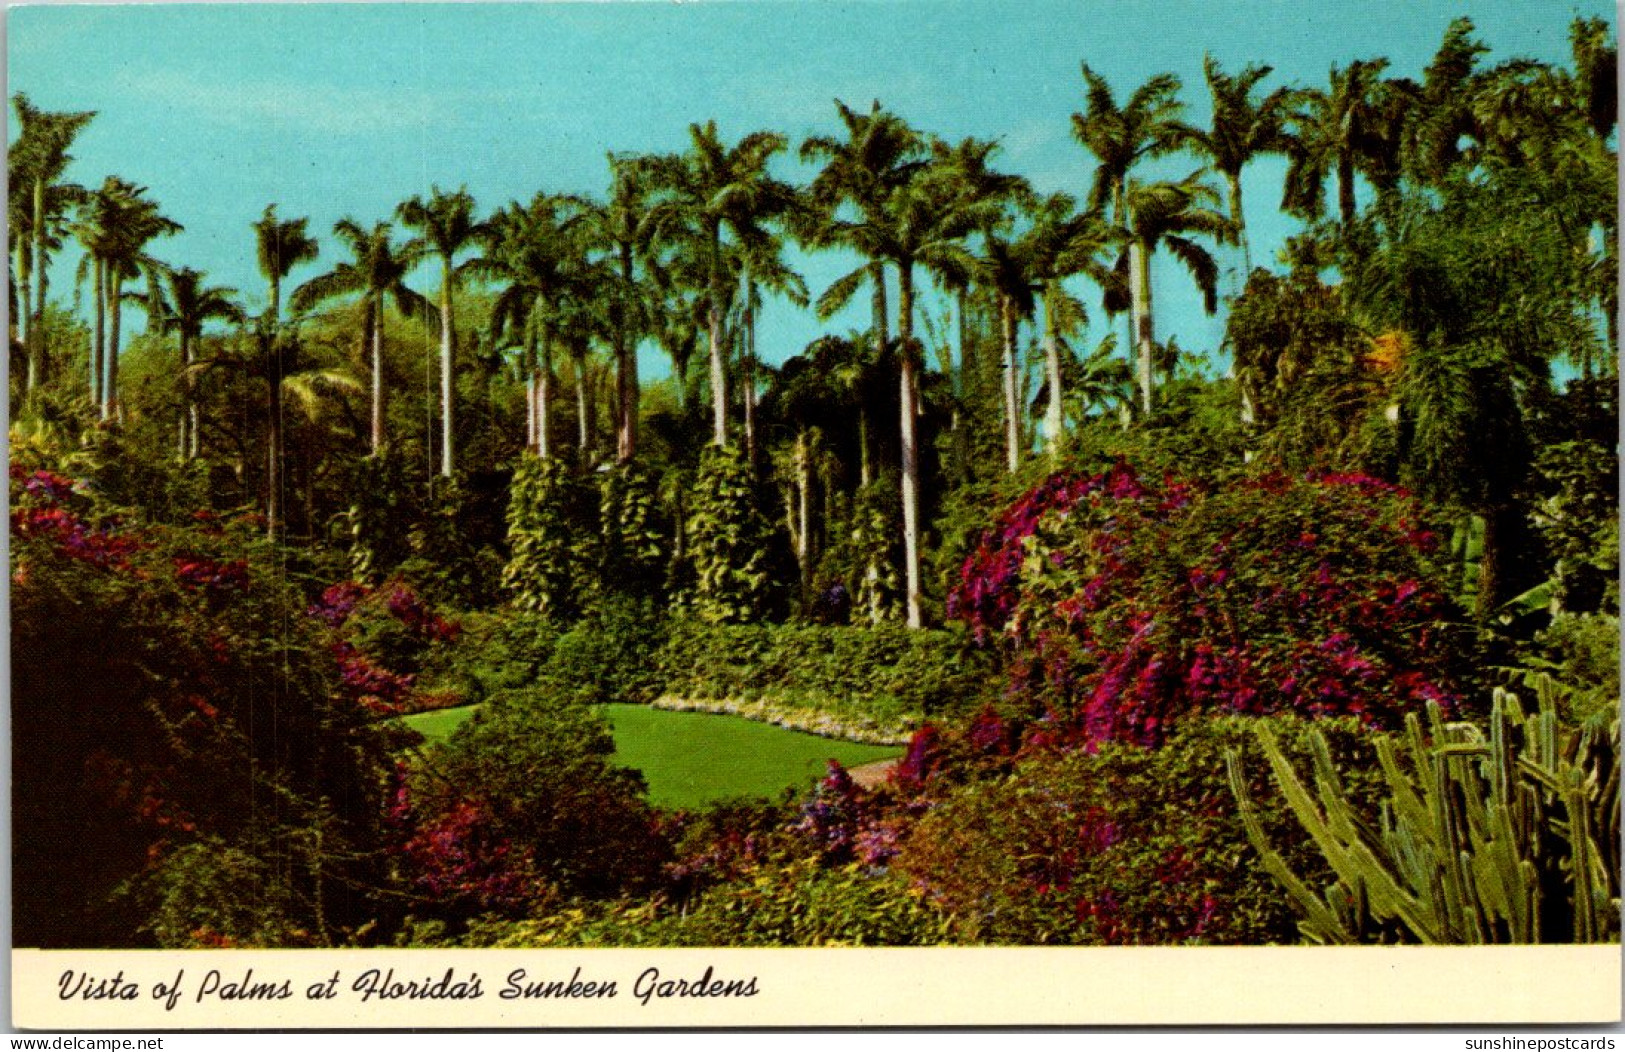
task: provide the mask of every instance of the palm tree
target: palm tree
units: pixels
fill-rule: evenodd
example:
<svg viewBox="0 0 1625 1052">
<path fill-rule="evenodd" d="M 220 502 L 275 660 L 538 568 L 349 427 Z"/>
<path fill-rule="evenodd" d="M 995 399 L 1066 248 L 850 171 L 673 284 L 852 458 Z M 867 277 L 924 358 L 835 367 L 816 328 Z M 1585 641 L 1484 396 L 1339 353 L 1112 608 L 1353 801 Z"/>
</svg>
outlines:
<svg viewBox="0 0 1625 1052">
<path fill-rule="evenodd" d="M 147 189 L 112 176 L 83 203 L 74 231 L 86 249 L 86 260 L 80 264 L 81 277 L 88 262 L 94 275 L 96 321 L 90 365 L 91 395 L 100 407 L 100 419 L 116 422 L 118 414 L 118 360 L 124 283 L 134 277 L 145 275 L 150 295 L 156 289 L 163 266 L 144 250 L 150 240 L 182 230 L 181 225 L 159 214 L 157 203 L 146 197 Z M 104 323 L 107 330 L 105 347 L 102 340 Z"/>
<path fill-rule="evenodd" d="M 1246 234 L 1241 176 L 1246 165 L 1259 156 L 1285 153 L 1291 143 L 1285 126 L 1296 94 L 1291 89 L 1280 88 L 1261 99 L 1254 99 L 1254 88 L 1273 71 L 1271 66 L 1251 64 L 1235 75 L 1227 74 L 1211 55 L 1204 56 L 1204 72 L 1214 107 L 1210 129 L 1191 129 L 1187 139 L 1225 179 L 1229 192 L 1228 206 L 1243 258 L 1243 282 L 1253 268 Z"/>
<path fill-rule="evenodd" d="M 441 344 L 442 476 L 451 477 L 454 471 L 454 358 L 455 326 L 453 298 L 457 287 L 459 272 L 455 256 L 477 240 L 484 228 L 475 218 L 475 202 L 465 187 L 454 193 L 446 193 L 434 186 L 427 200 L 416 195 L 398 206 L 397 215 L 406 226 L 421 231 L 421 236 L 408 244 L 412 252 L 431 251 L 440 258 L 442 276 L 440 300 Z"/>
<path fill-rule="evenodd" d="M 269 298 L 265 317 L 273 327 L 281 324 L 281 283 L 297 265 L 316 260 L 319 250 L 317 242 L 306 234 L 307 217 L 283 221 L 278 219 L 275 204 L 268 204 L 261 219 L 252 224 L 256 237 L 258 268 L 268 282 Z"/>
<path fill-rule="evenodd" d="M 183 392 L 183 410 L 181 419 L 179 448 L 183 459 L 196 459 L 201 453 L 201 422 L 195 392 L 195 350 L 205 324 L 211 320 L 225 320 L 242 324 L 246 315 L 234 301 L 236 290 L 228 287 L 206 286 L 203 272 L 184 267 L 165 271 L 168 293 L 165 299 L 162 330 L 178 334 Z"/>
<path fill-rule="evenodd" d="M 690 126 L 691 148 L 679 157 L 650 158 L 651 172 L 665 196 L 656 207 L 660 217 L 653 221 L 661 233 L 675 233 L 679 226 L 706 269 L 709 299 L 707 316 L 713 418 L 713 444 L 726 446 L 727 386 L 722 337 L 729 296 L 728 253 L 731 247 L 752 248 L 769 236 L 762 222 L 786 214 L 795 204 L 795 189 L 767 174 L 767 163 L 786 146 L 786 138 L 775 132 L 757 132 L 746 135 L 733 148 L 722 144 L 714 121 Z M 725 242 L 725 235 L 731 235 L 731 245 Z"/>
<path fill-rule="evenodd" d="M 1204 297 L 1204 308 L 1209 315 L 1216 312 L 1218 267 L 1213 255 L 1192 237 L 1206 236 L 1223 245 L 1234 237 L 1232 222 L 1214 208 L 1219 202 L 1219 193 L 1203 181 L 1200 170 L 1178 182 L 1131 183 L 1124 198 L 1130 221 L 1115 232 L 1129 249 L 1118 257 L 1116 271 L 1127 278 L 1129 302 L 1124 305 L 1120 287 L 1108 291 L 1108 306 L 1119 310 L 1126 305 L 1132 310 L 1141 410 L 1148 417 L 1152 410 L 1153 368 L 1156 346 L 1153 322 L 1153 297 L 1150 276 L 1150 259 L 1158 247 L 1165 247 L 1188 270 Z"/>
<path fill-rule="evenodd" d="M 649 166 L 641 157 L 609 155 L 612 182 L 609 199 L 605 203 L 585 202 L 587 215 L 600 245 L 614 261 L 615 290 L 610 305 L 613 317 L 612 336 L 616 368 L 617 463 L 627 463 L 635 456 L 640 395 L 636 353 L 637 343 L 645 325 L 647 311 L 637 272 L 639 263 L 651 250 L 660 220 L 652 205 Z"/>
<path fill-rule="evenodd" d="M 1184 105 L 1176 98 L 1182 84 L 1174 74 L 1158 74 L 1139 86 L 1120 107 L 1108 82 L 1084 63 L 1081 71 L 1086 84 L 1086 111 L 1072 114 L 1073 136 L 1098 159 L 1086 210 L 1103 214 L 1120 225 L 1125 222 L 1127 180 L 1136 163 L 1174 153 L 1184 147 L 1191 131 L 1178 121 Z"/>
<path fill-rule="evenodd" d="M 917 170 L 911 179 L 893 189 L 878 209 L 852 220 L 837 218 L 827 223 L 830 241 L 895 266 L 898 278 L 899 391 L 905 564 L 907 583 L 907 620 L 910 628 L 922 627 L 919 551 L 919 468 L 917 431 L 919 350 L 913 337 L 915 267 L 924 266 L 934 273 L 967 279 L 979 266 L 963 240 L 971 232 L 986 226 L 994 206 L 967 207 L 953 169 L 939 164 Z"/>
<path fill-rule="evenodd" d="M 385 442 L 383 341 L 387 301 L 392 298 L 400 312 L 407 317 L 425 317 L 433 310 L 424 297 L 405 285 L 405 279 L 420 261 L 420 252 L 393 245 L 391 224 L 378 221 L 369 232 L 348 216 L 334 225 L 334 233 L 349 250 L 353 258 L 296 288 L 289 304 L 293 313 L 302 314 L 324 300 L 346 295 L 358 295 L 361 318 L 361 358 L 370 358 L 371 387 L 370 454 L 379 455 Z"/>
<path fill-rule="evenodd" d="M 1044 426 L 1047 452 L 1054 456 L 1060 449 L 1064 426 L 1061 339 L 1078 331 L 1087 320 L 1081 302 L 1066 292 L 1063 282 L 1074 275 L 1085 274 L 1105 291 L 1116 288 L 1116 277 L 1100 257 L 1114 242 L 1112 230 L 1097 214 L 1077 212 L 1075 200 L 1066 194 L 1054 194 L 1038 202 L 1031 212 L 1031 225 L 1017 242 L 1014 253 L 1026 280 L 1031 283 L 1043 303 L 1045 320 L 1043 337 L 1048 395 Z"/>
<path fill-rule="evenodd" d="M 1033 316 L 1036 306 L 1034 291 L 1014 239 L 989 227 L 982 232 L 984 251 L 978 270 L 978 279 L 994 296 L 998 305 L 1002 353 L 1001 368 L 1001 391 L 1003 408 L 1007 473 L 1013 474 L 1019 469 L 1022 449 L 1018 365 L 1018 339 L 1020 322 Z"/>
<path fill-rule="evenodd" d="M 52 248 L 52 218 L 60 216 L 66 206 L 84 197 L 81 188 L 64 186 L 58 182 L 72 159 L 67 151 L 80 130 L 96 115 L 94 111 L 53 113 L 37 109 L 25 94 L 17 93 L 12 101 L 22 131 L 8 155 L 9 185 L 13 194 L 26 191 L 29 200 L 24 207 L 8 211 L 14 218 L 23 217 L 27 223 L 16 242 L 21 249 L 17 274 L 22 300 L 22 338 L 29 353 L 25 390 L 30 391 L 44 381 L 44 336 L 38 330 L 45 312 L 48 254 Z M 29 302 L 29 275 L 36 277 L 37 300 Z"/>
<path fill-rule="evenodd" d="M 931 155 L 924 139 L 898 117 L 882 108 L 876 99 L 867 115 L 854 110 L 836 98 L 837 113 L 847 133 L 845 139 L 816 135 L 805 140 L 800 149 L 801 160 L 825 162 L 806 192 L 807 207 L 798 236 L 810 246 L 833 245 L 830 225 L 848 204 L 863 215 L 876 214 L 894 191 L 908 183 L 929 161 Z M 882 358 L 889 339 L 886 278 L 882 259 L 870 259 L 833 283 L 817 302 L 819 316 L 826 319 L 844 307 L 865 281 L 870 285 L 872 302 L 872 359 Z M 862 455 L 862 486 L 870 483 L 868 449 Z"/>
<path fill-rule="evenodd" d="M 738 290 L 736 296 L 742 365 L 742 399 L 747 458 L 754 464 L 756 446 L 755 419 L 757 388 L 756 318 L 762 304 L 762 292 L 766 290 L 790 300 L 795 305 L 805 307 L 809 301 L 807 287 L 801 276 L 783 262 L 783 242 L 778 238 L 766 232 L 761 236 L 739 246 L 735 261 L 738 272 Z"/>
<path fill-rule="evenodd" d="M 1355 191 L 1356 172 L 1365 174 L 1383 194 L 1398 186 L 1404 116 L 1415 96 L 1416 86 L 1406 81 L 1383 79 L 1387 59 L 1357 60 L 1345 68 L 1332 67 L 1327 91 L 1307 90 L 1296 93 L 1302 106 L 1289 119 L 1294 126 L 1282 205 L 1289 213 L 1317 219 L 1324 210 L 1324 185 L 1327 174 L 1335 174 L 1338 190 L 1338 215 L 1344 231 L 1351 227 L 1357 211 Z"/>
</svg>

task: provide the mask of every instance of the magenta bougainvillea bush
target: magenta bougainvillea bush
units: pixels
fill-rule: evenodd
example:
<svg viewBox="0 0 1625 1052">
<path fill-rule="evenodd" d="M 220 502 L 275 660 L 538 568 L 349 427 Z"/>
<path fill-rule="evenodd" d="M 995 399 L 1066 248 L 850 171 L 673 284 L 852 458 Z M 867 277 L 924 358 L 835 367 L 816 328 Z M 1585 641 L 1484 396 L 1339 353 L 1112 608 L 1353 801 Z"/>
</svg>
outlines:
<svg viewBox="0 0 1625 1052">
<path fill-rule="evenodd" d="M 1007 652 L 1014 691 L 1041 713 L 1030 740 L 1090 745 L 1111 739 L 1156 745 L 1174 720 L 1189 712 L 1350 715 L 1377 726 L 1395 725 L 1405 712 L 1434 700 L 1450 709 L 1459 699 L 1452 667 L 1464 657 L 1461 632 L 1435 557 L 1439 543 L 1406 490 L 1360 474 L 1261 475 L 1207 488 L 1174 478 L 1146 479 L 1122 462 L 1099 475 L 1062 474 L 1052 477 L 1009 507 L 968 557 L 949 602 L 950 613 L 966 622 L 978 640 Z"/>
</svg>

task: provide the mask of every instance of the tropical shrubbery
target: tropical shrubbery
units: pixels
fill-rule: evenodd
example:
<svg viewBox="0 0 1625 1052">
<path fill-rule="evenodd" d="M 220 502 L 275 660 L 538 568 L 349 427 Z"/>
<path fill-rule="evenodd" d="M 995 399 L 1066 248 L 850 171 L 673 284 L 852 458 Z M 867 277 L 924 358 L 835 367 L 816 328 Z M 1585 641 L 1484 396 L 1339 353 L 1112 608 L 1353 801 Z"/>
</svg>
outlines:
<svg viewBox="0 0 1625 1052">
<path fill-rule="evenodd" d="M 1433 555 L 1437 543 L 1418 506 L 1396 487 L 1360 476 L 1256 476 L 1205 489 L 1170 477 L 1150 482 L 1121 464 L 1101 475 L 1056 475 L 1010 507 L 968 560 L 951 604 L 980 638 L 1000 640 L 1022 694 L 1043 704 L 1044 737 L 1089 742 L 1119 739 L 1155 745 L 1179 718 L 1194 712 L 1353 715 L 1374 725 L 1396 726 L 1405 711 L 1431 700 L 1455 705 L 1461 642 Z"/>
<path fill-rule="evenodd" d="M 962 634 L 949 631 L 910 631 L 896 624 L 865 627 L 786 625 L 708 625 L 692 621 L 674 621 L 657 658 L 662 705 L 739 712 L 802 728 L 864 740 L 902 740 L 922 720 L 970 708 L 985 688 L 991 669 L 987 657 L 970 651 Z"/>
<path fill-rule="evenodd" d="M 131 525 L 124 514 L 85 494 L 66 476 L 12 465 L 12 647 L 29 660 L 13 662 L 12 705 L 15 848 L 15 936 L 19 945 L 242 944 L 327 944 L 369 919 L 370 906 L 345 890 L 374 879 L 383 803 L 381 777 L 391 736 L 345 688 L 322 634 L 250 519 L 199 512 L 192 526 Z"/>
</svg>

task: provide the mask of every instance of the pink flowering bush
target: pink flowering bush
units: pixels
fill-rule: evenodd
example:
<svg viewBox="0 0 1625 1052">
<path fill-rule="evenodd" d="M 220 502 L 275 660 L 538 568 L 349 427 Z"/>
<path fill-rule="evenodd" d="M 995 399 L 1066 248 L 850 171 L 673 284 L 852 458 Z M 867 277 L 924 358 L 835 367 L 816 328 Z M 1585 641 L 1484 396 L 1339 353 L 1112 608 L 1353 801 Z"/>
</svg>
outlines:
<svg viewBox="0 0 1625 1052">
<path fill-rule="evenodd" d="M 334 940 L 340 926 L 362 923 L 334 889 L 380 879 L 369 863 L 383 809 L 378 765 L 390 738 L 340 694 L 338 671 L 260 531 L 214 515 L 181 517 L 184 524 L 149 522 L 56 472 L 11 466 L 12 715 L 17 876 L 13 916 L 18 944 L 48 946 L 189 945 L 200 940 L 259 946 L 283 937 L 316 944 Z M 235 908 L 226 908 L 230 893 L 251 886 Z M 332 893 L 325 914 L 310 907 Z"/>
<path fill-rule="evenodd" d="M 1149 482 L 1121 463 L 1097 477 L 1055 476 L 1016 503 L 983 538 L 964 566 L 949 606 L 981 640 L 1002 646 L 1012 671 L 1012 690 L 1042 716 L 1029 734 L 1035 741 L 1092 745 L 1113 739 L 1155 745 L 1187 713 L 1351 715 L 1372 726 L 1396 726 L 1405 712 L 1434 700 L 1449 708 L 1458 703 L 1454 666 L 1466 655 L 1434 556 L 1438 541 L 1405 491 L 1362 475 L 1258 476 L 1208 490 L 1171 477 Z"/>
<path fill-rule="evenodd" d="M 380 716 L 460 704 L 460 695 L 440 693 L 429 699 L 418 688 L 417 678 L 429 649 L 454 642 L 461 627 L 437 613 L 405 582 L 396 578 L 375 588 L 356 581 L 343 581 L 326 588 L 316 602 L 309 606 L 306 614 L 330 629 L 330 650 L 338 666 L 343 687 L 352 700 L 369 713 Z"/>
</svg>

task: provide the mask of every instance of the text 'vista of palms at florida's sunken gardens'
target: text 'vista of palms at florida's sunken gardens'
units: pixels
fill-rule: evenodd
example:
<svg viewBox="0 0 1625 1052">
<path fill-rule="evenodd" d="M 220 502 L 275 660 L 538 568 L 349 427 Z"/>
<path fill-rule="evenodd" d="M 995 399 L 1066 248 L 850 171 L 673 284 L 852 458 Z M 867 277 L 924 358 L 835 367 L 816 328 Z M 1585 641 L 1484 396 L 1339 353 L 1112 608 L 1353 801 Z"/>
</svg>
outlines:
<svg viewBox="0 0 1625 1052">
<path fill-rule="evenodd" d="M 1355 3 L 1239 21 L 1148 3 L 1134 14 L 1096 3 L 948 5 L 894 48 L 875 44 L 922 5 L 376 5 L 35 7 L 10 12 L 10 566 L 14 944 L 47 948 L 1444 944 L 1617 942 L 1620 927 L 1617 46 L 1610 15 L 1484 4 L 1453 19 Z M 660 962 L 645 1002 L 691 977 Z M 106 69 L 65 71 L 75 54 L 108 55 Z"/>
</svg>

